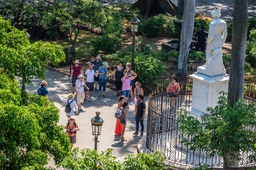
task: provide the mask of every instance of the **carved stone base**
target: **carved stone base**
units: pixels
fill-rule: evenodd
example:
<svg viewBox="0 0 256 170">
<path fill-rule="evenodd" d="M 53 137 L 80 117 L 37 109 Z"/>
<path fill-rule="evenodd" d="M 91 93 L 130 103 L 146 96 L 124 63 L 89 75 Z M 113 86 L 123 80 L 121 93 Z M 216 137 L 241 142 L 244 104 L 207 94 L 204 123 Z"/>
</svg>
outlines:
<svg viewBox="0 0 256 170">
<path fill-rule="evenodd" d="M 192 106 L 191 113 L 193 116 L 199 117 L 204 114 L 208 114 L 206 110 L 208 106 L 214 108 L 217 104 L 218 99 L 220 90 L 221 91 L 225 91 L 226 92 L 228 91 L 228 87 L 229 75 L 225 74 L 224 74 L 217 76 L 209 76 L 202 74 L 198 72 L 196 72 L 193 74 L 189 76 L 193 79 L 192 102 Z"/>
<path fill-rule="evenodd" d="M 224 67 L 221 69 L 212 68 L 212 69 L 209 67 L 205 67 L 205 65 L 198 67 L 197 70 L 198 73 L 211 77 L 219 76 L 227 74 L 226 73 L 226 69 Z"/>
</svg>

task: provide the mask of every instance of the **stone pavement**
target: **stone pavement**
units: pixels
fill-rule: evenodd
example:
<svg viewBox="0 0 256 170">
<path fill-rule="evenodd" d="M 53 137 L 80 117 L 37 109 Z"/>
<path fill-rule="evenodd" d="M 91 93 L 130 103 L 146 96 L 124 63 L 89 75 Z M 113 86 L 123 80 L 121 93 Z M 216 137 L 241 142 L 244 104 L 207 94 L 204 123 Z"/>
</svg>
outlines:
<svg viewBox="0 0 256 170">
<path fill-rule="evenodd" d="M 226 20 L 230 20 L 232 17 L 234 2 L 234 0 L 196 0 L 196 13 L 203 14 L 207 16 L 211 17 L 211 14 L 212 10 L 216 7 L 220 9 L 221 11 L 222 16 L 221 18 Z M 248 13 L 249 17 L 253 17 L 256 18 L 256 0 L 248 0 Z M 178 0 L 171 0 L 176 4 L 177 4 Z"/>
<path fill-rule="evenodd" d="M 126 129 L 125 136 L 126 141 L 122 142 L 119 139 L 119 137 L 115 136 L 114 132 L 116 121 L 114 114 L 117 108 L 117 98 L 116 94 L 113 90 L 107 89 L 106 98 L 97 98 L 98 92 L 93 92 L 93 97 L 91 102 L 87 102 L 87 101 L 82 104 L 82 111 L 80 115 L 76 116 L 76 121 L 80 129 L 77 134 L 77 143 L 73 146 L 81 149 L 86 148 L 94 149 L 94 136 L 92 136 L 91 124 L 90 119 L 95 116 L 95 112 L 97 111 L 101 112 L 101 117 L 103 118 L 104 122 L 102 129 L 102 134 L 99 136 L 98 151 L 105 151 L 109 148 L 113 148 L 113 155 L 117 157 L 118 160 L 123 161 L 125 154 L 131 153 L 132 154 L 137 154 L 137 145 L 142 137 L 140 136 L 133 136 L 133 132 L 135 131 L 134 108 L 134 105 L 130 104 L 129 106 L 130 108 L 128 112 L 128 120 Z M 67 75 L 54 71 L 55 70 L 46 69 L 46 73 L 45 76 L 48 83 L 47 87 L 49 91 L 49 99 L 54 102 L 55 106 L 59 108 L 60 112 L 60 117 L 59 124 L 66 125 L 67 119 L 64 109 L 65 103 L 62 103 L 56 95 L 58 94 L 65 97 L 72 91 L 70 79 Z M 32 81 L 32 85 L 27 85 L 25 89 L 31 93 L 37 93 L 37 88 L 40 86 L 41 80 L 36 79 Z M 49 162 L 49 166 L 54 167 L 54 163 L 52 160 Z M 145 128 L 146 130 L 146 124 L 147 118 L 145 118 Z M 146 131 L 145 131 L 144 136 L 146 135 Z"/>
</svg>

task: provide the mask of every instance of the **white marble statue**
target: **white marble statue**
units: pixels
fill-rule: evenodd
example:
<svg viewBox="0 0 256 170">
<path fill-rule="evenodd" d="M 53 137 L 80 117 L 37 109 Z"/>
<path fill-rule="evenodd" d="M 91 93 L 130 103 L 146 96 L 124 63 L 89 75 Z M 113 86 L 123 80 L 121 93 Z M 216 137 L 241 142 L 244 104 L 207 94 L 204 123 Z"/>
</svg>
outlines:
<svg viewBox="0 0 256 170">
<path fill-rule="evenodd" d="M 206 62 L 205 66 L 208 70 L 210 68 L 220 69 L 224 69 L 224 67 L 222 57 L 222 48 L 224 43 L 225 43 L 227 36 L 227 29 L 226 22 L 220 18 L 221 15 L 220 10 L 216 9 L 214 9 L 211 14 L 212 14 L 213 19 L 210 24 L 209 32 L 207 41 L 206 58 Z M 215 67 L 218 66 L 218 68 Z"/>
</svg>

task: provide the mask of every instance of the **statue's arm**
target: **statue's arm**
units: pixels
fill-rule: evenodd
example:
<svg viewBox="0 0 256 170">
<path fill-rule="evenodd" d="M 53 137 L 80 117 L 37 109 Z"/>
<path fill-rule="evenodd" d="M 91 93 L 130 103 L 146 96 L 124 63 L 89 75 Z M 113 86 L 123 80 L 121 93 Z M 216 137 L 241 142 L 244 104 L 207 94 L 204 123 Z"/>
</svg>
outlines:
<svg viewBox="0 0 256 170">
<path fill-rule="evenodd" d="M 209 30 L 208 38 L 207 41 L 207 45 L 209 43 L 213 40 L 214 34 L 214 29 L 211 23 Z"/>
<path fill-rule="evenodd" d="M 224 44 L 226 40 L 227 36 L 227 27 L 225 23 L 223 33 L 222 43 Z"/>
</svg>

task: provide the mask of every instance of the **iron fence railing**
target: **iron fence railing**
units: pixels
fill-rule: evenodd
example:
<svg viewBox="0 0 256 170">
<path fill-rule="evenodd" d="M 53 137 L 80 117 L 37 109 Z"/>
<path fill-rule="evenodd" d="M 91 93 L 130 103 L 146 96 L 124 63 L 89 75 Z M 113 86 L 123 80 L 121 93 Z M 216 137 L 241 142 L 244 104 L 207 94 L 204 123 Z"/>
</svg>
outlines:
<svg viewBox="0 0 256 170">
<path fill-rule="evenodd" d="M 170 82 L 171 82 L 171 78 L 170 77 L 166 77 L 164 78 L 160 78 L 151 80 L 149 85 L 148 83 L 148 85 L 144 87 L 144 90 L 146 95 L 153 94 L 157 94 L 162 92 L 166 92 L 166 89 Z M 244 86 L 244 96 L 249 98 L 253 98 L 256 99 L 256 82 L 255 82 L 251 80 L 245 79 Z M 190 91 L 192 91 L 193 83 L 193 79 L 188 76 L 189 77 L 177 77 L 179 83 L 181 88 L 181 90 Z"/>
<path fill-rule="evenodd" d="M 179 95 L 175 98 L 175 102 L 171 104 L 171 99 L 166 92 L 160 93 L 153 95 L 149 95 L 148 110 L 147 132 L 146 141 L 146 145 L 149 150 L 153 152 L 160 151 L 164 153 L 167 159 L 167 163 L 172 166 L 178 167 L 181 169 L 188 169 L 194 167 L 198 167 L 206 164 L 213 168 L 223 168 L 223 159 L 217 155 L 213 156 L 209 156 L 208 153 L 202 150 L 191 150 L 182 143 L 183 139 L 189 139 L 189 137 L 185 135 L 181 134 L 179 130 L 178 117 L 176 113 L 178 110 L 183 109 L 190 111 L 192 102 L 192 96 L 191 91 L 180 91 Z M 250 163 L 248 156 L 255 153 L 252 152 L 248 153 L 242 153 L 239 162 L 239 167 L 249 167 L 256 166 L 256 162 Z M 248 103 L 255 102 L 256 99 L 245 97 L 245 98 Z M 256 130 L 254 126 L 254 130 Z"/>
</svg>

